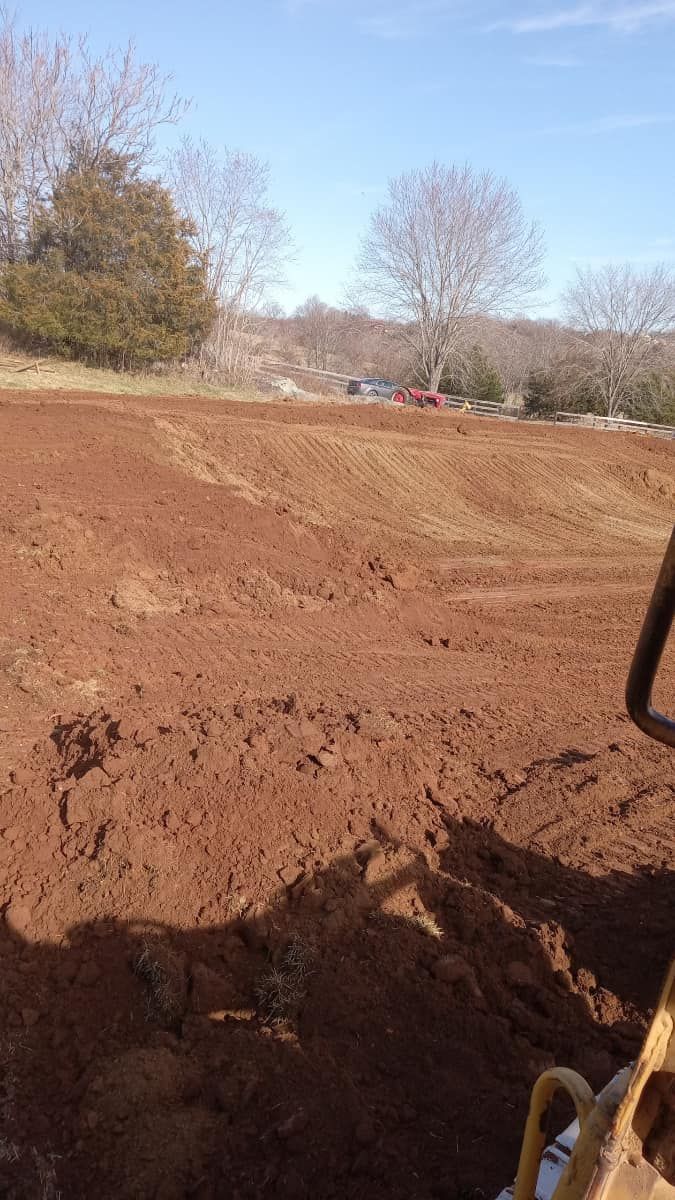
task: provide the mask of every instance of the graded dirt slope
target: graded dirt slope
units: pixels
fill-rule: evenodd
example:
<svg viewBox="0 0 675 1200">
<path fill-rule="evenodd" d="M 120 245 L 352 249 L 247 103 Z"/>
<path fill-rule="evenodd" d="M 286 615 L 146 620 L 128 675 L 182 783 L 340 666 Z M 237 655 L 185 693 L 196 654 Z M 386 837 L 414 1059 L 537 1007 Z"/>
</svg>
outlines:
<svg viewBox="0 0 675 1200">
<path fill-rule="evenodd" d="M 418 411 L 45 394 L 0 397 L 2 624 L 0 628 L 0 1023 L 0 1190 L 9 1197 L 356 1197 L 404 1199 L 493 1194 L 513 1176 L 530 1085 L 552 1061 L 575 1066 L 597 1087 L 634 1054 L 672 947 L 675 830 L 672 762 L 631 728 L 622 708 L 625 673 L 669 530 L 675 496 L 674 452 L 668 443 L 628 436 L 493 423 Z M 668 705 L 675 680 L 671 655 L 656 699 Z"/>
</svg>

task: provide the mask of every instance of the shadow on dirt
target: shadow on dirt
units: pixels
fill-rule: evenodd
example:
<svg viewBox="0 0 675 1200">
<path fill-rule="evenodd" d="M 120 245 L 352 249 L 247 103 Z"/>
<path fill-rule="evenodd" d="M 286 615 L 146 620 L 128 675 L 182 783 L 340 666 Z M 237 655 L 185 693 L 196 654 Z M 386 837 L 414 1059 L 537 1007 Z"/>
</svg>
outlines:
<svg viewBox="0 0 675 1200">
<path fill-rule="evenodd" d="M 654 1001 L 670 950 L 674 873 L 590 878 L 510 845 L 482 826 L 448 820 L 446 837 L 433 848 L 440 868 L 431 870 L 424 857 L 378 839 L 280 893 L 268 910 L 235 914 L 227 924 L 185 930 L 112 920 L 73 928 L 61 946 L 27 944 L 2 924 L 0 1080 L 0 1195 L 13 1200 L 71 1197 L 243 1200 L 250 1197 L 456 1198 L 461 1195 L 492 1196 L 513 1176 L 531 1083 L 553 1061 L 575 1066 L 597 1087 L 637 1051 L 645 1009 Z"/>
</svg>

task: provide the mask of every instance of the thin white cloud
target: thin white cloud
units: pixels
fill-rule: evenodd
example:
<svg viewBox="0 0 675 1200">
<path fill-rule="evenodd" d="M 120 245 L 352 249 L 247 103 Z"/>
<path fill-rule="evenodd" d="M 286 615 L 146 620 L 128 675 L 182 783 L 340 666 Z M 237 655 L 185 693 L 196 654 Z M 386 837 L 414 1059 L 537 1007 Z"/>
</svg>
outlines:
<svg viewBox="0 0 675 1200">
<path fill-rule="evenodd" d="M 388 5 L 378 11 L 360 17 L 357 22 L 357 28 L 364 34 L 386 41 L 406 40 L 415 36 L 421 36 L 429 32 L 429 19 L 452 15 L 457 15 L 452 11 L 456 6 L 452 0 L 409 0 L 399 5 Z"/>
<path fill-rule="evenodd" d="M 639 2 L 618 4 L 596 3 L 587 3 L 526 16 L 501 19 L 488 26 L 488 31 L 507 30 L 515 34 L 534 34 L 574 28 L 604 28 L 615 32 L 634 33 L 650 22 L 675 19 L 675 0 L 639 0 Z"/>
<path fill-rule="evenodd" d="M 594 136 L 620 131 L 675 124 L 675 113 L 673 114 L 619 114 L 596 118 L 549 127 L 540 131 L 544 134 L 574 134 Z"/>
</svg>

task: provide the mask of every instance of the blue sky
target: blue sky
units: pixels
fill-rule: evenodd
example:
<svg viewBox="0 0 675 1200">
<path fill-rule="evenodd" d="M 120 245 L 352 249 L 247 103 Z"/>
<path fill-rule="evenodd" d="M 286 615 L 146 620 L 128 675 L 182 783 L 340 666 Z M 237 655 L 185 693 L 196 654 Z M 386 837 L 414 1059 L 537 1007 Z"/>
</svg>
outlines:
<svg viewBox="0 0 675 1200">
<path fill-rule="evenodd" d="M 24 0 L 19 10 L 23 23 L 89 33 L 96 48 L 134 38 L 141 57 L 158 61 L 174 75 L 176 89 L 194 100 L 183 129 L 218 143 L 255 152 L 271 163 L 272 201 L 287 212 L 298 247 L 287 287 L 278 297 L 288 309 L 314 291 L 330 302 L 339 302 L 371 209 L 385 197 L 388 177 L 432 160 L 464 162 L 505 175 L 520 193 L 527 213 L 544 227 L 548 286 L 529 307 L 533 314 L 556 315 L 556 297 L 578 263 L 627 260 L 642 264 L 675 260 L 675 0 L 309 0 L 96 0 Z"/>
</svg>

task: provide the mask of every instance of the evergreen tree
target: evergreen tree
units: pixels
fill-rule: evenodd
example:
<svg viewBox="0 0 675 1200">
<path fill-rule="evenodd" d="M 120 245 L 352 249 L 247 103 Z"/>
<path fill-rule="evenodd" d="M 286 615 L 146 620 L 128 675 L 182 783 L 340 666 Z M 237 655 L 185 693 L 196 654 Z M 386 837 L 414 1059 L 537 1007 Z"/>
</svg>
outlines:
<svg viewBox="0 0 675 1200">
<path fill-rule="evenodd" d="M 499 403 L 503 403 L 505 398 L 503 383 L 497 370 L 487 360 L 480 350 L 472 367 L 476 399 L 480 401 Z"/>
<path fill-rule="evenodd" d="M 554 378 L 550 372 L 542 371 L 533 371 L 529 375 L 525 391 L 525 401 L 524 406 L 527 416 L 552 415 L 557 409 Z"/>
<path fill-rule="evenodd" d="M 461 362 L 443 376 L 439 390 L 444 394 L 463 396 L 477 400 L 503 403 L 505 396 L 503 384 L 499 373 L 489 362 L 479 345 L 474 344 L 467 358 Z"/>
<path fill-rule="evenodd" d="M 170 193 L 157 182 L 139 177 L 124 157 L 111 155 L 93 169 L 68 171 L 53 193 L 52 204 L 38 216 L 27 262 L 7 267 L 4 274 L 0 318 L 14 332 L 66 355 L 118 367 L 131 367 L 183 357 L 203 338 L 215 315 L 213 301 L 208 297 L 203 264 L 196 259 L 189 240 L 191 229 L 176 213 Z"/>
</svg>

